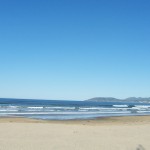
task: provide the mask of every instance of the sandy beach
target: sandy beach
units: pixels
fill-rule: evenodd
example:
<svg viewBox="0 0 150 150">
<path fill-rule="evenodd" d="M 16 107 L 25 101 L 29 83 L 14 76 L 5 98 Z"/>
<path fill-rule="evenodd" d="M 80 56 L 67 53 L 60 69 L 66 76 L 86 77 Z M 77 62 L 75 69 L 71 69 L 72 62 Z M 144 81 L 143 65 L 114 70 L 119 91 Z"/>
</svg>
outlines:
<svg viewBox="0 0 150 150">
<path fill-rule="evenodd" d="M 35 120 L 23 118 L 0 118 L 0 150 L 150 150 L 150 116 L 133 116 L 131 117 L 121 117 L 101 118 L 93 120 L 83 120 L 61 121 L 47 121 Z"/>
</svg>

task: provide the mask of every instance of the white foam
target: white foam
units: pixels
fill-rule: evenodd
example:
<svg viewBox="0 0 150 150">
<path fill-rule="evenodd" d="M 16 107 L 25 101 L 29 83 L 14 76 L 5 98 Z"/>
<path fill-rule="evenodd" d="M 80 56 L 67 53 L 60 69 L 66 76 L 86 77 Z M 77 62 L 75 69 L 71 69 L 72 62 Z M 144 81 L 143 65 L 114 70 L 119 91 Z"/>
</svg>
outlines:
<svg viewBox="0 0 150 150">
<path fill-rule="evenodd" d="M 150 111 L 145 111 L 139 110 L 141 111 L 137 111 L 137 113 L 150 113 Z"/>
<path fill-rule="evenodd" d="M 17 112 L 19 110 L 11 110 L 5 109 L 1 109 L 0 111 L 2 112 L 15 111 Z"/>
<path fill-rule="evenodd" d="M 113 107 L 128 107 L 128 105 L 113 105 Z"/>
<path fill-rule="evenodd" d="M 122 111 L 130 109 L 128 108 L 121 108 L 117 107 L 115 108 L 111 108 L 97 107 L 92 108 L 94 107 L 88 107 L 86 108 L 79 108 L 79 111 L 84 110 L 84 111 L 88 111 L 92 110 L 95 111 L 93 110 L 98 111 L 119 111 L 117 110 Z"/>
<path fill-rule="evenodd" d="M 132 107 L 132 111 L 133 110 L 146 111 L 150 110 L 150 106 L 141 105 L 137 105 L 134 107 Z"/>
<path fill-rule="evenodd" d="M 26 107 L 29 109 L 43 109 L 43 107 L 38 107 L 34 106 L 36 107 Z"/>
<path fill-rule="evenodd" d="M 20 106 L 7 106 L 5 107 L 12 108 L 18 108 Z"/>
<path fill-rule="evenodd" d="M 74 107 L 46 107 L 44 108 L 53 109 L 71 109 L 72 110 L 76 108 Z"/>
<path fill-rule="evenodd" d="M 118 113 L 118 114 L 122 113 L 120 114 L 125 113 L 131 113 L 128 111 L 123 111 L 125 112 L 35 112 L 37 113 L 33 112 L 25 112 L 11 113 L 13 112 L 8 113 L 4 112 L 6 113 L 0 113 L 1 114 L 16 115 L 34 115 L 39 114 L 40 115 L 49 114 L 56 115 L 54 114 L 59 115 L 66 115 L 64 114 L 68 115 L 67 114 L 69 115 L 82 114 L 80 115 L 84 114 L 88 114 L 86 115 L 91 114 L 117 114 Z"/>
<path fill-rule="evenodd" d="M 150 105 L 135 105 L 136 108 L 150 108 Z"/>
</svg>

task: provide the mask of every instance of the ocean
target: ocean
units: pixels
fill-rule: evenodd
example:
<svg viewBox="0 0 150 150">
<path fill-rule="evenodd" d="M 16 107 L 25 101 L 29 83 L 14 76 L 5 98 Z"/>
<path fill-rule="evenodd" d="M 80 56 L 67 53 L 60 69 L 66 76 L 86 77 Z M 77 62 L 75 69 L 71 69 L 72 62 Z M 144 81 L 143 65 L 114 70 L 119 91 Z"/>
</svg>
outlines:
<svg viewBox="0 0 150 150">
<path fill-rule="evenodd" d="M 150 115 L 150 103 L 145 103 L 139 102 L 141 103 L 119 102 L 104 102 L 84 101 L 79 101 L 59 100 L 43 100 L 23 99 L 10 99 L 0 98 L 0 117 L 22 117 L 38 119 L 49 120 L 60 120 L 81 119 L 93 119 L 99 117 L 121 116 L 125 116 L 146 115 Z"/>
</svg>

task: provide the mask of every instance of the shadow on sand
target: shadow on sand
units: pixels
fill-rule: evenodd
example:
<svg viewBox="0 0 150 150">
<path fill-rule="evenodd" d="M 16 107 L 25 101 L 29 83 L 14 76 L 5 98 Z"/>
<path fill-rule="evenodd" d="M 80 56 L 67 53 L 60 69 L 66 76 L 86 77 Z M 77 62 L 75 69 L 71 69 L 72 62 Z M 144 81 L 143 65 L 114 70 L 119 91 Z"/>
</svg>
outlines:
<svg viewBox="0 0 150 150">
<path fill-rule="evenodd" d="M 135 149 L 138 150 L 147 150 L 141 145 L 140 145 Z"/>
</svg>

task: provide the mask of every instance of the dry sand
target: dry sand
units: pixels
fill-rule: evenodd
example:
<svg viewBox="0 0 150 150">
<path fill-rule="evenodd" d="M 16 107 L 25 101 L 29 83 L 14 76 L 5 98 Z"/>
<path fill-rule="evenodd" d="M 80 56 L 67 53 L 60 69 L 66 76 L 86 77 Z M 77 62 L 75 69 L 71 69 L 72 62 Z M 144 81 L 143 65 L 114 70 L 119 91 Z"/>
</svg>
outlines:
<svg viewBox="0 0 150 150">
<path fill-rule="evenodd" d="M 67 121 L 46 121 L 34 120 L 22 118 L 0 118 L 0 150 L 150 150 L 150 116 L 138 116 L 134 117 L 123 117 L 101 118 L 93 120 L 86 120 L 79 121 L 81 120 Z"/>
</svg>

